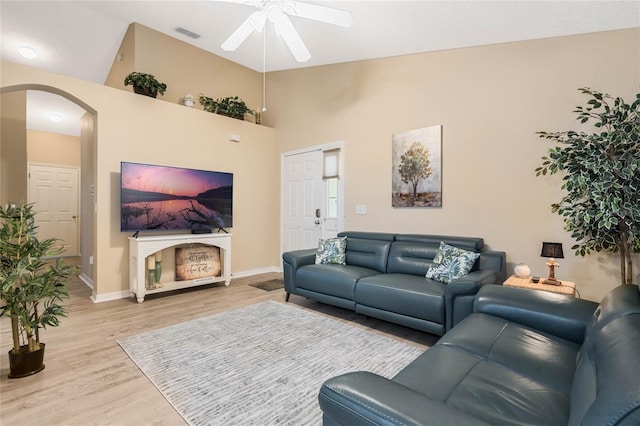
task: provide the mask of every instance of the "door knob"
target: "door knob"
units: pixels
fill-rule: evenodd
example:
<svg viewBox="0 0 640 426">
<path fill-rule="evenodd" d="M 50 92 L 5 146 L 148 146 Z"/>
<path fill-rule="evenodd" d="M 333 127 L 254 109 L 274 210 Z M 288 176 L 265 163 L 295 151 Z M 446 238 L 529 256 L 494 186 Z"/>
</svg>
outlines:
<svg viewBox="0 0 640 426">
<path fill-rule="evenodd" d="M 320 220 L 316 220 L 313 222 L 317 225 L 321 224 L 320 223 Z"/>
</svg>

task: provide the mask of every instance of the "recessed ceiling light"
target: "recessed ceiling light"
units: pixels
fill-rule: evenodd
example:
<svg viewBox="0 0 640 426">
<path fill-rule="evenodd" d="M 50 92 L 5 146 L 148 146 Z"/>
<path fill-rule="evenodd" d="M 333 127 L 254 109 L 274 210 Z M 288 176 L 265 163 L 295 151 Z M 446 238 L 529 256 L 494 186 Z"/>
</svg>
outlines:
<svg viewBox="0 0 640 426">
<path fill-rule="evenodd" d="M 19 53 L 25 58 L 30 59 L 34 59 L 38 56 L 36 51 L 32 48 L 27 46 L 21 46 L 19 49 Z"/>
<path fill-rule="evenodd" d="M 61 115 L 53 113 L 49 115 L 49 119 L 51 122 L 58 123 L 62 122 L 63 120 Z"/>
</svg>

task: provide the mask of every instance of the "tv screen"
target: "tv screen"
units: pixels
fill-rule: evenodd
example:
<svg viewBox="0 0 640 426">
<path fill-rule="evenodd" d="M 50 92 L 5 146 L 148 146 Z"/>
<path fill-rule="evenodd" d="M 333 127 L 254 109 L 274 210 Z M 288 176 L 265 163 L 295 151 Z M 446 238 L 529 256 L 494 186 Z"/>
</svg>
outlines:
<svg viewBox="0 0 640 426">
<path fill-rule="evenodd" d="M 233 174 L 222 172 L 127 162 L 121 162 L 121 231 L 197 230 L 232 227 Z"/>
</svg>

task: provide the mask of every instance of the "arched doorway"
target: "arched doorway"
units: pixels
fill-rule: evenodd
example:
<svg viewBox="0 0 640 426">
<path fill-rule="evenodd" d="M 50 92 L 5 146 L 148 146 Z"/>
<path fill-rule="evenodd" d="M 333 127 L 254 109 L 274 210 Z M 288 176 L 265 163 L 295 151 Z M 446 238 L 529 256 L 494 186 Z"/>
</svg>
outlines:
<svg viewBox="0 0 640 426">
<path fill-rule="evenodd" d="M 80 145 L 80 185 L 79 214 L 81 219 L 79 228 L 81 279 L 92 288 L 94 279 L 93 256 L 95 252 L 95 230 L 93 210 L 93 197 L 96 179 L 95 174 L 96 166 L 95 151 L 97 111 L 70 93 L 52 86 L 33 84 L 26 84 L 0 88 L 0 93 L 2 100 L 2 142 L 0 142 L 0 175 L 2 182 L 0 186 L 0 203 L 27 201 L 28 167 L 26 143 L 26 112 L 28 91 L 41 91 L 60 96 L 73 103 L 86 111 L 81 120 Z"/>
</svg>

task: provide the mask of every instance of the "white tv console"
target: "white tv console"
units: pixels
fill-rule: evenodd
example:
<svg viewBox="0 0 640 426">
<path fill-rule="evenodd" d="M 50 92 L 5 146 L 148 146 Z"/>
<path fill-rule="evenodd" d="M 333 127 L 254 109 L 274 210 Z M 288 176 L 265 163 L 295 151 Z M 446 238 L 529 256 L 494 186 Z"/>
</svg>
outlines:
<svg viewBox="0 0 640 426">
<path fill-rule="evenodd" d="M 224 233 L 210 234 L 188 234 L 153 236 L 147 236 L 129 237 L 130 261 L 130 288 L 131 296 L 137 296 L 137 303 L 143 303 L 145 295 L 169 291 L 212 283 L 224 281 L 225 286 L 229 286 L 231 278 L 231 234 Z M 163 281 L 161 288 L 147 289 L 145 276 L 146 270 L 145 261 L 148 256 L 164 249 L 185 244 L 196 244 L 194 243 L 220 247 L 221 251 L 221 276 L 179 281 Z"/>
</svg>

